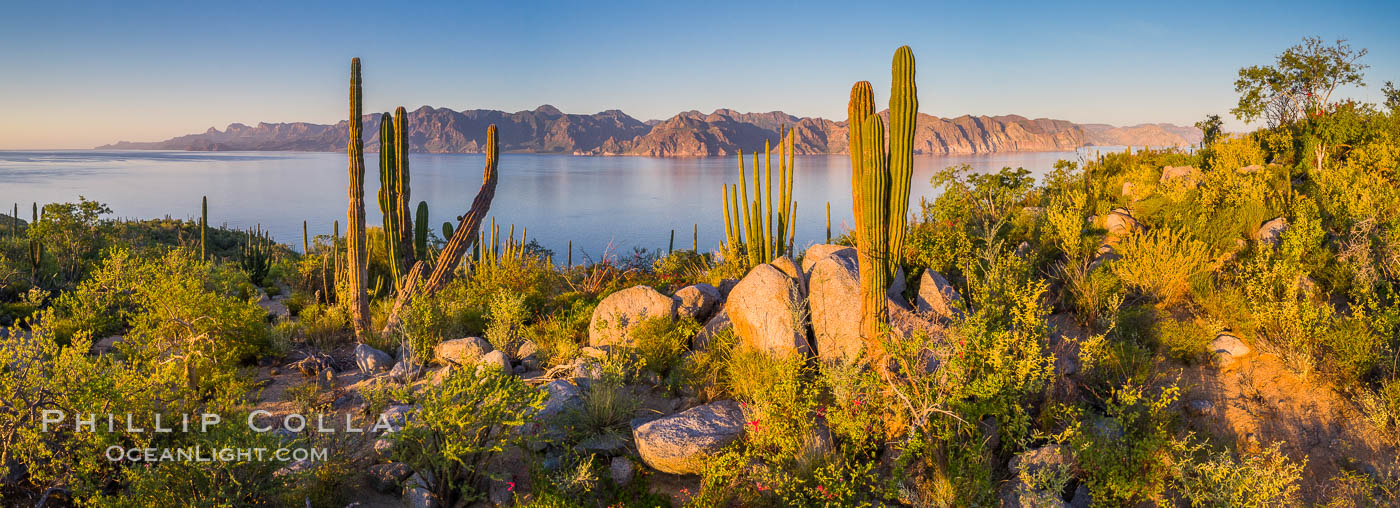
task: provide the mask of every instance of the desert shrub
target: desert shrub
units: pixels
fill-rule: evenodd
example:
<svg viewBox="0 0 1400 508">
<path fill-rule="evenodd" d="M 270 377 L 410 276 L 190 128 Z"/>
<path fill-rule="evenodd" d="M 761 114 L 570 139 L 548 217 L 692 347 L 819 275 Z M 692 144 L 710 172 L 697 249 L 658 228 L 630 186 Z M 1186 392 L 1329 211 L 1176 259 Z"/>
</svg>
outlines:
<svg viewBox="0 0 1400 508">
<path fill-rule="evenodd" d="M 120 481 L 127 487 L 117 495 L 99 494 L 89 501 L 94 505 L 128 507 L 161 506 L 221 507 L 233 504 L 267 504 L 289 496 L 294 503 L 301 501 L 300 497 L 289 492 L 295 486 L 274 474 L 287 463 L 269 460 L 250 460 L 246 461 L 176 461 L 162 462 L 150 467 L 127 467 Z M 246 421 L 246 414 L 227 415 L 232 422 L 211 427 L 208 433 L 193 433 L 189 446 L 198 446 L 205 450 L 217 450 L 229 448 L 262 448 L 273 450 L 285 447 L 275 434 L 256 432 L 240 422 Z"/>
<path fill-rule="evenodd" d="M 1205 244 L 1178 231 L 1159 230 L 1151 232 L 1131 234 L 1118 245 L 1122 258 L 1111 263 L 1111 268 L 1127 287 L 1134 289 L 1156 300 L 1161 306 L 1168 307 L 1178 304 L 1190 293 L 1190 279 L 1209 270 L 1210 252 Z"/>
<path fill-rule="evenodd" d="M 1126 384 L 1116 388 L 1108 399 L 1101 415 L 1092 409 L 1066 408 L 1061 416 L 1069 428 L 1057 438 L 1073 450 L 1095 502 L 1112 505 L 1132 505 L 1144 501 L 1160 501 L 1173 473 L 1172 450 L 1176 443 L 1170 430 L 1170 411 L 1178 396 L 1177 387 L 1171 386 L 1152 393 L 1140 385 Z"/>
<path fill-rule="evenodd" d="M 447 504 L 484 498 L 482 489 L 488 477 L 485 464 L 492 457 L 520 439 L 519 429 L 528 422 L 529 415 L 541 409 L 546 394 L 527 385 L 517 377 L 491 369 L 456 369 L 439 385 L 427 388 L 419 395 L 419 411 L 395 436 L 393 456 L 430 478 L 428 488 Z"/>
<path fill-rule="evenodd" d="M 1090 246 L 1084 233 L 1086 224 L 1084 213 L 1088 205 L 1088 195 L 1082 191 L 1077 189 L 1071 189 L 1064 194 L 1054 197 L 1045 213 L 1049 239 L 1063 252 L 1068 260 L 1078 260 L 1086 257 Z"/>
<path fill-rule="evenodd" d="M 703 400 L 715 400 L 732 395 L 728 392 L 727 371 L 731 355 L 738 342 L 738 337 L 732 328 L 726 328 L 711 336 L 704 347 L 684 356 L 678 370 L 679 385 L 694 390 Z"/>
<path fill-rule="evenodd" d="M 1228 171 L 1233 172 L 1239 168 L 1251 165 L 1261 165 L 1265 163 L 1265 152 L 1256 139 L 1250 135 L 1231 137 L 1215 143 L 1210 146 L 1211 156 L 1208 161 L 1210 168 L 1216 171 Z"/>
<path fill-rule="evenodd" d="M 1380 382 L 1376 391 L 1364 387 L 1359 390 L 1356 399 L 1369 423 L 1384 435 L 1393 443 L 1400 443 L 1400 377 L 1391 377 Z"/>
<path fill-rule="evenodd" d="M 522 295 L 505 293 L 497 293 L 491 298 L 488 309 L 488 317 L 489 323 L 483 336 L 494 348 L 509 352 L 514 351 L 518 343 L 520 330 L 530 316 L 526 307 L 525 299 Z"/>
<path fill-rule="evenodd" d="M 1105 267 L 1096 267 L 1091 270 L 1089 264 L 1077 261 L 1067 260 L 1057 268 L 1057 274 L 1061 282 L 1061 300 L 1081 325 L 1100 330 L 1106 330 L 1111 327 L 1123 302 L 1125 295 L 1122 284 L 1113 272 Z"/>
<path fill-rule="evenodd" d="M 1343 470 L 1329 480 L 1323 496 L 1328 502 L 1322 506 L 1329 508 L 1377 508 L 1387 506 L 1393 506 L 1396 499 L 1400 499 L 1400 480 L 1389 478 L 1380 478 L 1360 472 Z"/>
<path fill-rule="evenodd" d="M 119 345 L 119 354 L 90 356 L 91 336 L 79 331 L 68 345 L 59 345 L 52 324 L 58 319 L 50 309 L 27 335 L 14 328 L 0 338 L 0 364 L 10 366 L 0 373 L 0 390 L 5 391 L 9 410 L 0 413 L 0 430 L 7 438 L 0 443 L 0 468 L 22 467 L 31 485 L 65 485 L 78 505 L 106 504 L 129 486 L 135 499 L 168 499 L 160 492 L 184 493 L 204 489 L 208 492 L 189 499 L 208 505 L 218 496 L 256 502 L 278 486 L 267 465 L 224 462 L 193 464 L 137 464 L 109 461 L 105 454 L 109 447 L 134 448 L 174 448 L 221 445 L 239 441 L 241 447 L 256 445 L 258 436 L 246 436 L 228 422 L 223 425 L 236 432 L 182 433 L 76 431 L 74 417 L 81 414 L 129 414 L 135 427 L 152 429 L 157 415 L 165 415 L 165 425 L 170 427 L 171 415 L 217 413 L 235 419 L 252 382 L 235 375 L 237 366 L 228 361 L 234 356 L 215 354 L 213 342 L 195 338 L 167 342 L 154 329 L 141 325 Z M 46 430 L 39 420 L 43 410 L 62 410 L 68 418 Z M 196 320 L 209 330 L 218 330 L 217 317 Z M 149 478 L 171 483 L 161 489 L 144 487 Z"/>
<path fill-rule="evenodd" d="M 1294 462 L 1278 450 L 1280 445 L 1276 444 L 1259 453 L 1246 456 L 1237 460 L 1227 452 L 1213 454 L 1204 460 L 1180 460 L 1177 474 L 1180 484 L 1180 493 L 1195 507 L 1266 507 L 1292 505 L 1296 503 L 1304 463 Z"/>
<path fill-rule="evenodd" d="M 560 365 L 576 357 L 581 346 L 587 343 L 588 327 L 596 302 L 585 299 L 575 299 L 563 304 L 553 313 L 527 326 L 527 335 L 533 337 L 541 355 L 540 360 L 546 365 Z"/>
<path fill-rule="evenodd" d="M 1327 352 L 1319 359 L 1327 364 L 1327 369 L 1341 388 L 1353 387 L 1369 379 L 1375 372 L 1392 358 L 1396 358 L 1395 345 L 1386 337 L 1375 332 L 1372 327 L 1374 317 L 1361 311 L 1351 317 L 1336 320 L 1326 330 L 1321 339 L 1321 346 Z"/>
<path fill-rule="evenodd" d="M 684 318 L 674 320 L 667 318 L 649 318 L 637 324 L 629 334 L 633 340 L 631 347 L 640 358 L 641 368 L 664 376 L 680 363 L 682 355 L 689 350 L 690 341 L 700 329 L 701 325 L 692 319 Z"/>
<path fill-rule="evenodd" d="M 173 251 L 155 258 L 139 258 L 127 250 L 117 249 L 109 252 L 90 278 L 83 281 L 76 290 L 64 294 L 57 303 L 60 332 L 67 335 L 78 329 L 97 337 L 125 333 L 128 339 L 123 342 L 134 355 L 160 356 L 172 351 L 196 355 L 222 364 L 243 362 L 264 349 L 269 345 L 268 327 L 264 321 L 265 311 L 246 298 L 249 286 L 245 275 L 224 266 L 207 264 L 194 259 L 188 251 Z"/>
<path fill-rule="evenodd" d="M 712 266 L 707 255 L 691 250 L 676 250 L 665 256 L 658 258 L 652 266 L 652 273 L 663 283 L 659 285 L 658 290 L 665 291 L 704 281 Z"/>
<path fill-rule="evenodd" d="M 468 289 L 467 283 L 460 278 L 456 278 L 435 294 L 427 297 L 422 296 L 412 299 L 403 312 L 402 327 L 406 344 L 417 358 L 432 358 L 432 349 L 440 342 L 481 333 L 486 327 L 487 308 L 483 305 L 477 305 L 467 297 Z"/>
<path fill-rule="evenodd" d="M 1213 332 L 1201 323 L 1193 320 L 1180 320 L 1168 318 L 1161 321 L 1158 325 L 1158 342 L 1167 355 L 1179 361 L 1190 364 L 1201 362 L 1206 358 L 1209 346 L 1214 337 Z"/>
<path fill-rule="evenodd" d="M 866 413 L 879 414 L 879 400 L 849 396 L 852 392 L 833 398 L 817 372 L 795 355 L 778 357 L 751 350 L 738 350 L 731 359 L 731 380 L 741 383 L 734 388 L 748 420 L 744 437 L 705 465 L 701 490 L 691 505 L 838 506 L 863 505 L 893 496 L 891 488 L 876 475 L 872 451 L 866 444 L 874 439 L 848 440 L 852 426 L 861 427 L 864 434 L 879 432 L 874 427 L 879 418 L 864 417 Z"/>
</svg>

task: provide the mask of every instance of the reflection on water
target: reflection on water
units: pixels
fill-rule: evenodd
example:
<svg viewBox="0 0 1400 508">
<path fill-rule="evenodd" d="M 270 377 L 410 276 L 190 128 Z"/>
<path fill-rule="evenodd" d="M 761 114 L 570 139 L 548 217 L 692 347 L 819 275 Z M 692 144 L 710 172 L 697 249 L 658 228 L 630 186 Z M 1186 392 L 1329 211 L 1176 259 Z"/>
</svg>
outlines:
<svg viewBox="0 0 1400 508">
<path fill-rule="evenodd" d="M 333 220 L 344 222 L 347 199 L 346 157 L 343 153 L 255 152 L 69 151 L 0 151 L 0 202 L 7 211 L 16 202 L 25 210 L 30 202 L 76 201 L 79 195 L 108 204 L 120 218 L 198 218 L 201 196 L 208 195 L 211 224 L 240 228 L 261 224 L 280 241 L 300 248 L 301 221 L 308 221 L 311 235 L 330 234 Z M 499 165 L 500 179 L 491 212 L 499 222 L 528 227 L 530 236 L 556 252 L 561 263 L 566 242 L 573 240 L 576 262 L 585 253 L 595 259 L 610 245 L 618 252 L 630 252 L 632 247 L 666 248 L 671 229 L 676 229 L 676 248 L 690 248 L 692 224 L 697 224 L 701 249 L 713 249 L 724 233 L 720 185 L 738 182 L 737 161 L 732 157 L 678 159 L 520 154 L 504 154 Z M 797 244 L 806 245 L 823 241 L 825 234 L 824 204 L 831 202 L 833 235 L 851 227 L 849 159 L 845 156 L 798 156 L 796 166 Z M 411 161 L 412 201 L 427 200 L 433 232 L 467 210 L 480 184 L 483 156 L 459 154 L 413 154 Z M 1040 176 L 1059 159 L 1078 160 L 1091 155 L 1093 148 L 1074 152 L 1004 153 L 972 156 L 916 157 L 912 203 L 935 194 L 928 180 L 939 168 L 966 163 L 981 171 L 1021 166 Z M 371 226 L 381 222 L 374 196 L 377 192 L 377 154 L 366 154 L 366 219 Z"/>
</svg>

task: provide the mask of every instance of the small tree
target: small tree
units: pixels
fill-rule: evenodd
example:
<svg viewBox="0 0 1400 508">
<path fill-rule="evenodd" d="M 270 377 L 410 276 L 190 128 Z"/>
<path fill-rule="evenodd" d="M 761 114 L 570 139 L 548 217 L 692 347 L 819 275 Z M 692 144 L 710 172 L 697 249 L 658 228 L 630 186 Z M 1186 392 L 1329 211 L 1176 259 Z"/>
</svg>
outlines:
<svg viewBox="0 0 1400 508">
<path fill-rule="evenodd" d="M 1235 85 L 1236 92 L 1241 93 L 1237 107 L 1230 112 L 1247 123 L 1263 118 L 1271 126 L 1285 125 L 1306 117 L 1320 115 L 1331 103 L 1331 96 L 1337 87 L 1351 84 L 1362 86 L 1364 70 L 1369 66 L 1357 62 L 1368 53 L 1366 49 L 1353 49 L 1344 39 L 1336 41 L 1334 45 L 1326 45 L 1321 38 L 1307 37 L 1299 44 L 1289 48 L 1276 57 L 1275 66 L 1251 66 L 1240 69 Z"/>
<path fill-rule="evenodd" d="M 1203 136 L 1202 143 L 1202 148 L 1207 147 L 1219 139 L 1222 133 L 1222 121 L 1220 116 L 1215 114 L 1210 114 L 1205 119 L 1195 123 L 1194 126 L 1201 131 Z"/>
<path fill-rule="evenodd" d="M 1393 112 L 1400 110 L 1400 89 L 1397 89 L 1391 81 L 1387 81 L 1382 89 L 1385 98 L 1384 103 L 1386 108 Z"/>
</svg>

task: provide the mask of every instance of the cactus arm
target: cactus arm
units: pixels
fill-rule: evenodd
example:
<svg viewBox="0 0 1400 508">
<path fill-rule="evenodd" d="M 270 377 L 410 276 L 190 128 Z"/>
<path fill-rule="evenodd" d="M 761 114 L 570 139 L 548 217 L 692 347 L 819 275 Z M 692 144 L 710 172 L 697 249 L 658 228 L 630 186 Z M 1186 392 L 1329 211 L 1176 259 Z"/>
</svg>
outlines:
<svg viewBox="0 0 1400 508">
<path fill-rule="evenodd" d="M 889 164 L 891 183 L 889 210 L 889 254 L 891 258 L 891 275 L 903 260 L 903 252 L 906 239 L 910 189 L 913 170 L 913 151 L 918 109 L 914 56 L 908 46 L 902 46 L 895 53 L 892 64 L 892 79 L 890 103 Z"/>
<path fill-rule="evenodd" d="M 887 157 L 881 142 L 884 138 L 884 126 L 880 117 L 872 113 L 865 118 L 862 127 L 861 155 L 863 170 L 860 190 L 863 200 L 862 221 L 857 230 L 857 245 L 861 295 L 861 336 L 867 340 L 869 348 L 879 348 L 878 340 L 888 324 L 887 292 L 890 278 L 888 247 L 889 219 L 888 198 L 890 191 L 890 182 Z"/>
</svg>

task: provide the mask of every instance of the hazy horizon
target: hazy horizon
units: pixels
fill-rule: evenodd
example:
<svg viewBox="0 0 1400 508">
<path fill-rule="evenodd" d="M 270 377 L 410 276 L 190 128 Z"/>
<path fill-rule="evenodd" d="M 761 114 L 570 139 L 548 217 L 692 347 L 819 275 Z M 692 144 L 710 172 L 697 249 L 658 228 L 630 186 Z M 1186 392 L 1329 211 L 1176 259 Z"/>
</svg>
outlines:
<svg viewBox="0 0 1400 508">
<path fill-rule="evenodd" d="M 235 123 L 282 122 L 334 123 L 344 119 L 349 58 L 359 56 L 364 61 L 365 111 L 391 111 L 395 106 L 522 111 L 548 103 L 567 113 L 589 114 L 615 108 L 641 120 L 662 120 L 684 110 L 776 111 L 841 120 L 851 82 L 870 79 L 876 90 L 888 90 L 890 54 L 901 44 L 910 44 L 918 59 L 921 112 L 942 117 L 1010 114 L 1122 126 L 1149 123 L 1188 125 L 1213 112 L 1226 118 L 1227 131 L 1247 128 L 1227 113 L 1237 100 L 1232 85 L 1239 67 L 1271 63 L 1275 54 L 1309 36 L 1348 39 L 1353 47 L 1369 49 L 1366 88 L 1343 89 L 1338 95 L 1378 103 L 1381 82 L 1400 79 L 1400 34 L 1391 29 L 1400 5 L 1360 1 L 1298 16 L 1295 3 L 1203 3 L 1171 9 L 1103 3 L 1070 8 L 1034 4 L 1012 7 L 974 7 L 957 4 L 896 4 L 855 8 L 833 3 L 702 6 L 639 3 L 516 5 L 424 5 L 385 13 L 379 5 L 334 3 L 293 5 L 106 5 L 65 8 L 35 4 L 12 5 L 0 23 L 0 46 L 25 50 L 0 52 L 0 66 L 12 70 L 0 83 L 0 149 L 84 149 L 120 141 L 156 141 Z"/>
</svg>

